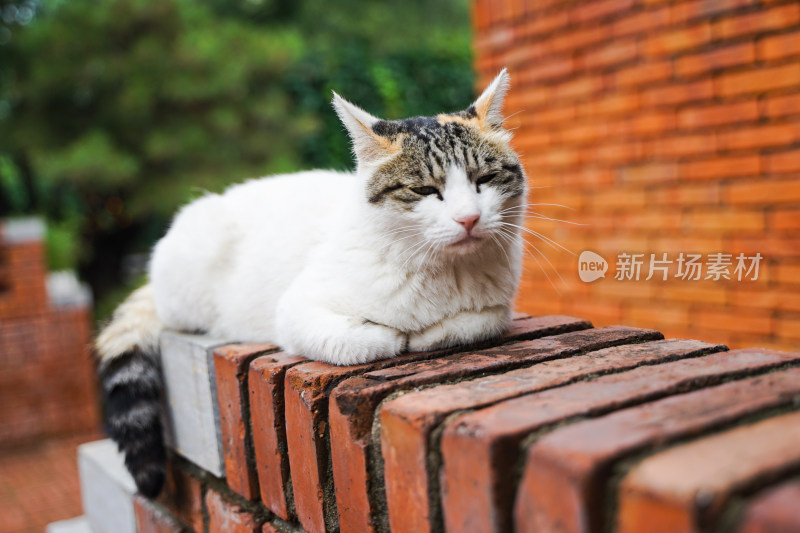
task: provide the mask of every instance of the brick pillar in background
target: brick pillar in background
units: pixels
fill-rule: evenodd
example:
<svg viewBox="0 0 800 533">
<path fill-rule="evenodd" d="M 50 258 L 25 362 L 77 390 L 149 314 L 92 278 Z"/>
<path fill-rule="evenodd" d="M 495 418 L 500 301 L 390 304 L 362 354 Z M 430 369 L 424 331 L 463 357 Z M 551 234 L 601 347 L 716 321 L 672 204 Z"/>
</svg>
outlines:
<svg viewBox="0 0 800 533">
<path fill-rule="evenodd" d="M 85 293 L 75 294 L 56 289 L 52 295 L 48 293 L 43 224 L 37 219 L 20 219 L 0 222 L 0 447 L 14 445 L 37 438 L 94 429 L 99 426 L 94 367 L 89 351 L 91 306 Z"/>
<path fill-rule="evenodd" d="M 577 276 L 577 257 L 528 234 L 529 240 L 547 257 L 553 268 L 531 247 L 517 308 L 533 313 L 561 313 L 585 316 L 598 325 L 621 323 L 659 328 L 668 336 L 698 337 L 736 347 L 755 344 L 792 350 L 800 343 L 800 5 L 792 0 L 641 0 L 601 0 L 572 2 L 508 0 L 476 0 L 473 4 L 476 62 L 481 88 L 505 65 L 513 78 L 506 110 L 532 188 L 529 202 L 567 205 L 574 210 L 542 205 L 530 208 L 546 218 L 568 219 L 583 226 L 530 217 L 528 226 L 576 252 L 595 250 L 611 263 L 605 279 L 583 284 Z M 650 253 L 674 259 L 681 253 L 763 254 L 757 281 L 676 280 L 677 264 L 672 264 L 668 281 L 646 280 Z M 614 281 L 616 257 L 620 252 L 646 254 L 641 281 Z M 556 293 L 536 260 L 560 289 Z M 560 283 L 552 268 L 558 271 L 566 283 Z"/>
</svg>

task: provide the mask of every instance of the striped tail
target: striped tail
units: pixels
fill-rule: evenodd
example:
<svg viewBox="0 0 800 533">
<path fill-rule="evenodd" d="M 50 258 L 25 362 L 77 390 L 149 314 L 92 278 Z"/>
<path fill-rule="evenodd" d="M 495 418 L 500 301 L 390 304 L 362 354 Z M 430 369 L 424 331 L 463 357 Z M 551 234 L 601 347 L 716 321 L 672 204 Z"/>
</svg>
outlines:
<svg viewBox="0 0 800 533">
<path fill-rule="evenodd" d="M 100 360 L 99 372 L 104 399 L 107 431 L 125 457 L 125 462 L 141 494 L 153 498 L 158 495 L 164 483 L 166 456 L 162 428 L 161 400 L 163 387 L 159 364 L 158 349 L 158 338 L 163 327 L 157 316 L 151 287 L 147 285 L 132 293 L 116 310 L 112 319 L 96 338 L 95 347 Z"/>
</svg>

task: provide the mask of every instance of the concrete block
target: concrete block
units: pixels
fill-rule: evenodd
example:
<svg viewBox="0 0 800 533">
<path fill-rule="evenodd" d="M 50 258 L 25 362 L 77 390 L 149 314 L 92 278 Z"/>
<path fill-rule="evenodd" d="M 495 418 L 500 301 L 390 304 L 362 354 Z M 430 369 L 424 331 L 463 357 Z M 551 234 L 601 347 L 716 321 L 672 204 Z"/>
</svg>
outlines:
<svg viewBox="0 0 800 533">
<path fill-rule="evenodd" d="M 225 477 L 225 472 L 222 452 L 218 405 L 213 362 L 213 348 L 230 343 L 205 336 L 166 331 L 161 335 L 161 361 L 164 378 L 167 419 L 165 431 L 168 445 L 185 458 L 218 477 Z"/>
<path fill-rule="evenodd" d="M 125 467 L 123 456 L 119 452 L 115 443 L 108 439 L 80 445 L 78 449 L 78 460 L 82 499 L 85 516 L 93 533 L 136 533 L 136 525 L 133 504 L 133 496 L 136 491 L 135 483 Z"/>
</svg>

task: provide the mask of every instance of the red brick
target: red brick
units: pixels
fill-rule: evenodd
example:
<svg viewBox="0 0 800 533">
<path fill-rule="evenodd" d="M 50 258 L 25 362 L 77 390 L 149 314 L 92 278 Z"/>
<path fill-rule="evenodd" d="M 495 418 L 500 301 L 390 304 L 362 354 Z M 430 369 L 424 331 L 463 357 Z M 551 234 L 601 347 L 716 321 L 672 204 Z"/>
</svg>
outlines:
<svg viewBox="0 0 800 533">
<path fill-rule="evenodd" d="M 195 532 L 199 533 L 203 531 L 203 487 L 202 482 L 187 472 L 174 462 L 170 460 L 167 465 L 167 473 L 165 487 L 158 499 L 158 503 L 162 505 L 176 517 L 190 526 Z"/>
<path fill-rule="evenodd" d="M 436 498 L 437 488 L 430 486 L 429 479 L 435 479 L 435 472 L 428 472 L 429 457 L 434 451 L 429 444 L 433 430 L 455 411 L 478 408 L 510 398 L 563 385 L 593 376 L 624 371 L 642 365 L 658 364 L 665 361 L 694 356 L 721 348 L 694 341 L 657 341 L 634 345 L 626 345 L 593 351 L 579 356 L 540 363 L 531 367 L 457 384 L 445 385 L 407 394 L 386 403 L 381 409 L 382 437 L 385 471 L 393 474 L 386 482 L 389 512 L 393 525 L 399 523 L 401 530 L 424 531 L 423 523 L 437 524 L 441 518 L 432 514 L 434 509 L 429 506 L 430 498 Z M 392 511 L 402 507 L 414 508 L 416 512 L 413 522 L 406 514 L 392 520 Z M 472 509 L 462 509 L 465 518 L 471 521 L 476 519 Z M 463 531 L 463 524 L 453 530 Z"/>
<path fill-rule="evenodd" d="M 774 209 L 770 216 L 770 226 L 772 230 L 779 231 L 800 231 L 800 209 Z"/>
<path fill-rule="evenodd" d="M 793 144 L 800 138 L 800 123 L 772 123 L 762 126 L 744 127 L 718 134 L 718 141 L 720 150 L 728 150 L 747 149 L 767 147 L 781 147 Z"/>
<path fill-rule="evenodd" d="M 539 15 L 524 22 L 519 31 L 520 38 L 529 38 L 538 36 L 566 26 L 568 22 L 568 11 L 558 11 L 558 12 Z"/>
<path fill-rule="evenodd" d="M 707 528 L 718 522 L 725 503 L 733 494 L 746 488 L 794 471 L 800 461 L 800 448 L 796 445 L 800 437 L 800 413 L 791 413 L 743 426 L 673 448 L 646 459 L 635 467 L 623 478 L 619 491 L 619 529 L 620 533 L 639 532 L 644 528 L 654 533 L 663 532 L 698 530 L 702 527 Z M 797 372 L 791 370 L 765 379 L 777 379 Z"/>
<path fill-rule="evenodd" d="M 758 54 L 760 59 L 767 60 L 781 59 L 785 57 L 796 55 L 800 55 L 800 32 L 796 31 L 794 32 L 765 38 L 758 43 Z"/>
<path fill-rule="evenodd" d="M 631 132 L 635 134 L 661 134 L 673 130 L 676 124 L 676 116 L 671 110 L 669 111 L 655 111 L 639 113 L 629 121 L 629 127 Z"/>
<path fill-rule="evenodd" d="M 134 498 L 133 502 L 137 533 L 181 533 L 185 530 L 178 521 L 166 511 L 153 502 L 137 494 Z"/>
<path fill-rule="evenodd" d="M 605 45 L 590 49 L 585 52 L 581 59 L 581 63 L 584 68 L 593 68 L 606 67 L 634 59 L 637 55 L 637 45 L 635 40 L 632 39 L 628 40 L 614 40 Z"/>
<path fill-rule="evenodd" d="M 721 196 L 719 184 L 715 183 L 701 184 L 682 184 L 663 187 L 649 191 L 650 196 L 648 200 L 648 205 L 656 206 L 660 205 L 675 206 L 708 205 L 718 204 Z"/>
<path fill-rule="evenodd" d="M 577 115 L 582 118 L 587 117 L 603 117 L 611 115 L 618 115 L 632 112 L 639 108 L 639 97 L 637 93 L 633 92 L 626 93 L 616 93 L 603 95 L 582 104 L 577 111 Z M 564 117 L 562 122 L 568 122 L 568 120 L 575 117 Z"/>
<path fill-rule="evenodd" d="M 585 22 L 614 14 L 630 9 L 634 4 L 633 0 L 595 0 L 595 1 L 582 4 L 579 9 L 573 9 L 571 13 L 575 22 Z"/>
<path fill-rule="evenodd" d="M 671 136 L 657 137 L 650 142 L 647 151 L 656 157 L 680 157 L 692 155 L 710 154 L 716 152 L 716 138 L 715 134 L 709 133 L 702 133 L 700 134 L 682 134 L 678 136 Z M 689 187 L 687 184 L 682 187 Z"/>
<path fill-rule="evenodd" d="M 800 114 L 800 94 L 795 93 L 795 94 L 772 96 L 766 98 L 765 112 L 768 117 L 772 118 Z"/>
<path fill-rule="evenodd" d="M 252 438 L 248 431 L 249 409 L 249 392 L 247 384 L 247 370 L 251 360 L 265 352 L 278 350 L 277 346 L 270 344 L 235 344 L 216 349 L 214 353 L 215 378 L 219 411 L 222 446 L 227 483 L 235 491 L 250 500 L 256 499 L 259 493 L 258 482 L 252 450 Z"/>
<path fill-rule="evenodd" d="M 787 180 L 767 179 L 760 179 L 729 183 L 724 190 L 723 197 L 724 201 L 734 204 L 768 204 L 792 202 L 800 202 L 800 183 L 796 180 L 791 179 Z"/>
<path fill-rule="evenodd" d="M 800 483 L 796 480 L 791 480 L 770 488 L 765 489 L 747 502 L 741 514 L 742 518 L 738 533 L 776 533 L 792 531 L 800 531 L 800 508 L 797 504 L 800 499 Z"/>
<path fill-rule="evenodd" d="M 639 12 L 614 21 L 613 26 L 613 32 L 616 37 L 643 33 L 647 31 L 665 26 L 670 22 L 670 12 L 669 8 L 665 7 L 656 9 Z"/>
<path fill-rule="evenodd" d="M 642 93 L 641 101 L 643 106 L 655 107 L 662 106 L 673 106 L 689 102 L 709 99 L 713 97 L 713 85 L 710 79 L 695 81 L 697 82 L 676 84 L 650 89 Z"/>
<path fill-rule="evenodd" d="M 755 47 L 753 43 L 746 42 L 715 49 L 711 51 L 682 57 L 676 61 L 675 68 L 676 73 L 681 76 L 693 76 L 698 74 L 720 69 L 755 62 Z"/>
<path fill-rule="evenodd" d="M 546 79 L 563 77 L 573 71 L 573 62 L 571 57 L 555 57 L 555 58 L 536 62 L 536 64 L 528 66 L 519 73 L 518 77 L 518 81 L 521 85 L 530 84 L 534 84 Z"/>
<path fill-rule="evenodd" d="M 693 1 L 676 3 L 672 8 L 672 24 L 684 22 L 696 18 L 707 17 L 719 14 L 742 7 L 755 4 L 757 0 L 697 0 Z"/>
<path fill-rule="evenodd" d="M 800 85 L 800 63 L 793 63 L 769 68 L 756 68 L 741 72 L 724 73 L 718 76 L 716 82 L 717 93 L 723 97 L 728 97 L 742 94 L 757 93 Z"/>
<path fill-rule="evenodd" d="M 692 230 L 698 230 L 702 232 L 709 232 L 714 234 L 737 233 L 759 233 L 764 231 L 765 225 L 765 214 L 759 210 L 747 210 L 741 209 L 729 209 L 722 211 L 706 209 L 696 211 L 685 217 L 686 227 Z"/>
<path fill-rule="evenodd" d="M 644 44 L 644 53 L 653 56 L 659 56 L 673 53 L 690 48 L 698 47 L 711 41 L 711 27 L 706 21 L 692 26 L 678 29 L 667 32 L 657 33 L 648 37 Z"/>
<path fill-rule="evenodd" d="M 312 362 L 298 365 L 286 371 L 285 386 L 285 405 L 287 441 L 292 482 L 297 516 L 304 528 L 312 533 L 325 530 L 326 519 L 331 526 L 336 519 L 331 499 L 324 497 L 324 488 L 331 485 L 328 472 L 329 461 L 327 440 L 328 434 L 327 406 L 329 393 L 337 383 L 349 377 L 418 361 L 425 361 L 464 349 L 460 347 L 447 350 L 421 353 L 413 353 L 363 365 L 340 367 L 317 362 Z M 588 322 L 570 317 L 556 316 L 545 316 L 512 321 L 511 330 L 499 338 L 478 346 L 483 347 L 498 343 L 535 338 L 590 327 Z"/>
<path fill-rule="evenodd" d="M 776 333 L 778 338 L 784 339 L 787 341 L 793 341 L 795 345 L 800 341 L 800 316 L 797 315 L 793 316 L 788 314 L 776 319 Z"/>
<path fill-rule="evenodd" d="M 795 4 L 789 4 L 733 17 L 725 17 L 716 22 L 713 29 L 716 37 L 726 39 L 763 31 L 788 27 L 796 25 L 800 19 L 800 7 Z"/>
<path fill-rule="evenodd" d="M 560 53 L 569 53 L 603 41 L 607 34 L 604 27 L 599 25 L 592 25 L 579 28 L 568 31 L 559 32 L 548 40 L 553 52 Z"/>
<path fill-rule="evenodd" d="M 391 393 L 432 384 L 461 379 L 477 374 L 510 370 L 518 367 L 587 351 L 661 337 L 657 331 L 612 326 L 564 334 L 486 350 L 481 352 L 458 354 L 434 361 L 414 363 L 364 374 L 364 379 L 337 393 L 337 401 L 340 411 L 346 416 L 345 408 L 352 413 L 347 421 L 346 431 L 336 435 L 351 434 L 350 440 L 345 442 L 340 436 L 332 440 L 332 445 L 348 449 L 352 455 L 356 449 L 369 447 L 369 434 L 358 434 L 358 428 L 365 428 L 364 418 L 374 411 L 378 403 Z M 396 448 L 409 437 L 402 422 L 395 419 L 389 412 L 381 410 L 381 445 L 384 463 L 386 494 L 390 526 L 393 531 L 423 531 L 427 527 L 427 513 L 423 504 L 425 493 L 412 486 L 414 480 L 409 480 L 406 465 L 399 463 Z M 359 456 L 359 460 L 337 465 L 334 461 L 334 472 L 368 462 Z M 344 486 L 339 494 L 354 490 L 363 490 L 363 485 Z M 357 455 L 366 457 L 366 451 Z M 345 450 L 339 456 L 346 457 Z"/>
<path fill-rule="evenodd" d="M 733 177 L 753 175 L 759 174 L 761 169 L 759 156 L 755 155 L 745 155 L 743 156 L 722 156 L 709 159 L 687 162 L 681 166 L 681 176 L 688 179 L 723 179 Z"/>
<path fill-rule="evenodd" d="M 765 172 L 771 174 L 776 174 L 800 172 L 800 151 L 795 149 L 789 151 L 776 153 L 765 156 Z"/>
<path fill-rule="evenodd" d="M 291 367 L 307 359 L 279 352 L 255 358 L 250 364 L 248 383 L 249 387 L 252 436 L 255 461 L 261 500 L 272 512 L 285 520 L 291 519 L 293 515 L 293 502 L 290 488 L 290 480 L 284 411 L 284 382 L 285 372 Z"/>
<path fill-rule="evenodd" d="M 206 494 L 205 501 L 208 514 L 208 533 L 258 533 L 261 529 L 259 520 L 257 520 L 253 513 L 232 502 L 227 501 L 216 491 L 209 489 Z"/>
<path fill-rule="evenodd" d="M 791 404 L 800 390 L 800 368 L 733 382 L 660 400 L 559 429 L 540 438 L 529 448 L 515 506 L 515 524 L 518 531 L 532 531 L 536 528 L 552 529 L 557 523 L 563 532 L 600 528 L 605 521 L 603 488 L 607 483 L 615 464 L 627 457 L 673 441 L 699 435 L 712 429 L 737 422 L 742 417 Z M 621 505 L 621 516 L 627 512 Z"/>
<path fill-rule="evenodd" d="M 730 330 L 730 325 L 733 320 L 736 324 L 736 332 L 755 334 L 769 335 L 773 332 L 774 326 L 772 318 L 770 314 L 756 311 L 742 310 L 716 310 L 698 309 L 692 313 L 693 325 L 700 328 L 701 330 L 718 331 L 726 331 Z M 734 275 L 731 279 L 736 279 Z"/>
<path fill-rule="evenodd" d="M 512 507 L 514 496 L 513 472 L 520 460 L 521 444 L 527 436 L 577 417 L 594 416 L 639 403 L 719 383 L 731 377 L 781 366 L 790 361 L 800 361 L 800 355 L 760 350 L 738 350 L 652 366 L 645 366 L 625 372 L 517 398 L 452 419 L 446 423 L 441 442 L 443 464 L 441 478 L 442 506 L 448 531 L 511 531 Z M 683 345 L 689 350 L 693 341 L 669 340 L 658 343 L 667 350 Z M 706 351 L 712 352 L 720 348 L 712 347 Z"/>
<path fill-rule="evenodd" d="M 623 167 L 620 171 L 620 177 L 624 183 L 645 183 L 649 184 L 675 180 L 677 176 L 677 166 L 673 163 L 648 163 L 642 165 Z"/>
<path fill-rule="evenodd" d="M 795 284 L 800 284 L 800 264 L 779 264 L 774 267 L 774 278 L 778 283 L 790 285 Z"/>
</svg>

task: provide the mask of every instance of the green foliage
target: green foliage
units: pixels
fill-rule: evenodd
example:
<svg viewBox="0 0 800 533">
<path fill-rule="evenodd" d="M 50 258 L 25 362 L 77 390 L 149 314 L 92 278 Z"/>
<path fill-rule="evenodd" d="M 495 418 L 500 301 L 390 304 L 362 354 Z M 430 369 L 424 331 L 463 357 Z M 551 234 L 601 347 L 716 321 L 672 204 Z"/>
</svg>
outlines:
<svg viewBox="0 0 800 533">
<path fill-rule="evenodd" d="M 175 208 L 203 191 L 219 191 L 229 184 L 250 177 L 314 167 L 350 168 L 352 164 L 346 136 L 330 106 L 331 89 L 385 119 L 464 108 L 473 96 L 467 6 L 465 0 L 406 1 L 240 0 L 129 0 L 49 2 L 0 0 L 0 213 L 43 213 L 48 219 L 51 265 L 62 267 L 77 264 L 100 300 L 123 282 L 122 256 L 147 250 L 163 232 Z"/>
</svg>

